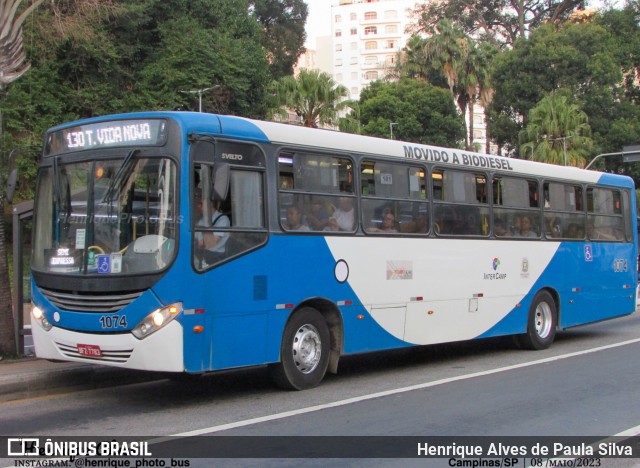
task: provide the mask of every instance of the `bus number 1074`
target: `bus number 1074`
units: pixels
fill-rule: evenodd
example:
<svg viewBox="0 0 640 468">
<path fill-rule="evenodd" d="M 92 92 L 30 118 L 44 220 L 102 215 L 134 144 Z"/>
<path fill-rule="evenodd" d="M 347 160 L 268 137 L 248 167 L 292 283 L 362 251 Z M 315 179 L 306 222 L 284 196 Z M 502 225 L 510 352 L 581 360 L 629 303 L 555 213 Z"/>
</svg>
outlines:
<svg viewBox="0 0 640 468">
<path fill-rule="evenodd" d="M 127 328 L 127 323 L 126 316 L 122 315 L 123 316 L 117 315 L 110 315 L 108 316 L 104 315 L 99 318 L 102 328 L 104 329 Z"/>
</svg>

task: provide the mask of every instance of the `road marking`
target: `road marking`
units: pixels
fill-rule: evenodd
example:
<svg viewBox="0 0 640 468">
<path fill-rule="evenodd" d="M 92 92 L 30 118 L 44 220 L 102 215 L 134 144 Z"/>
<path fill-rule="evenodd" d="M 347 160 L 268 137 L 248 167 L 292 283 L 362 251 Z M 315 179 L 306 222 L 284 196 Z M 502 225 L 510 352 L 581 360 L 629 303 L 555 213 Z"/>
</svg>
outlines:
<svg viewBox="0 0 640 468">
<path fill-rule="evenodd" d="M 331 408 L 335 408 L 373 399 L 424 389 L 464 380 L 485 376 L 552 362 L 602 351 L 640 342 L 640 338 L 635 339 L 590 349 L 513 365 L 498 368 L 439 380 L 370 394 L 323 404 L 245 420 L 179 433 L 167 437 L 189 437 L 213 433 L 291 417 Z M 632 430 L 640 428 L 639 426 Z"/>
</svg>

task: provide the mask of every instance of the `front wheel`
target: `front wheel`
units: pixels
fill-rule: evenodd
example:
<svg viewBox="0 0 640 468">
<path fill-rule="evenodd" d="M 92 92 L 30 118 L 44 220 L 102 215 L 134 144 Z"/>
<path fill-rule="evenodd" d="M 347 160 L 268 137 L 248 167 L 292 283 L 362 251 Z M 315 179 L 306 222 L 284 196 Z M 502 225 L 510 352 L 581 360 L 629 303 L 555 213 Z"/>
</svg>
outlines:
<svg viewBox="0 0 640 468">
<path fill-rule="evenodd" d="M 520 346 L 526 349 L 537 350 L 548 349 L 554 341 L 558 318 L 556 304 L 550 293 L 546 291 L 539 291 L 534 297 L 529 311 L 527 329 L 526 333 L 517 337 Z"/>
<path fill-rule="evenodd" d="M 270 369 L 272 378 L 277 385 L 285 389 L 302 390 L 315 387 L 321 382 L 327 370 L 329 359 L 329 330 L 326 322 L 321 314 L 313 308 L 303 308 L 292 316 L 284 331 L 281 347 L 281 363 L 272 365 Z"/>
</svg>

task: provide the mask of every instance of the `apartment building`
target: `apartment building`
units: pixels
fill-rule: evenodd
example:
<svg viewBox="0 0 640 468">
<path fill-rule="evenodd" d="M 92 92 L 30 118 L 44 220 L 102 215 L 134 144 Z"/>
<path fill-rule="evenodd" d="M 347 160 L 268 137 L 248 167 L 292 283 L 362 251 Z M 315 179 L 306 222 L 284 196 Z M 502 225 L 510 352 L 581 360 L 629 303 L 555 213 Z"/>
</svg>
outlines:
<svg viewBox="0 0 640 468">
<path fill-rule="evenodd" d="M 339 0 L 338 4 L 332 6 L 332 33 L 333 77 L 336 82 L 345 86 L 350 92 L 350 99 L 359 99 L 360 91 L 371 82 L 384 77 L 395 64 L 399 51 L 403 48 L 410 36 L 406 31 L 411 21 L 411 9 L 415 6 L 416 0 Z"/>
</svg>

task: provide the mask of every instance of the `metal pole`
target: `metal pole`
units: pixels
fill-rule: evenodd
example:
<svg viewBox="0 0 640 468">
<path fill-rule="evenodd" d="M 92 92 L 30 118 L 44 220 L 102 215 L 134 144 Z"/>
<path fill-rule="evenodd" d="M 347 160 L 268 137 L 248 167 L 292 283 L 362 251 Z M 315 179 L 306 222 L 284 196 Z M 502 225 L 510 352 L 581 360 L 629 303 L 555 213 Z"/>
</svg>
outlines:
<svg viewBox="0 0 640 468">
<path fill-rule="evenodd" d="M 594 159 L 592 159 L 589 163 L 585 168 L 585 169 L 589 169 L 597 160 L 603 157 L 622 155 L 625 153 L 623 152 L 617 152 L 613 153 L 606 153 L 597 155 Z"/>
<path fill-rule="evenodd" d="M 390 139 L 394 140 L 393 131 L 393 126 L 399 124 L 396 122 L 390 122 L 389 126 L 390 128 Z"/>
<path fill-rule="evenodd" d="M 180 92 L 192 94 L 197 94 L 199 98 L 199 112 L 202 112 L 202 95 L 206 92 L 210 90 L 215 89 L 220 87 L 220 85 L 215 85 L 211 87 L 210 87 L 193 90 L 181 90 Z"/>
</svg>

